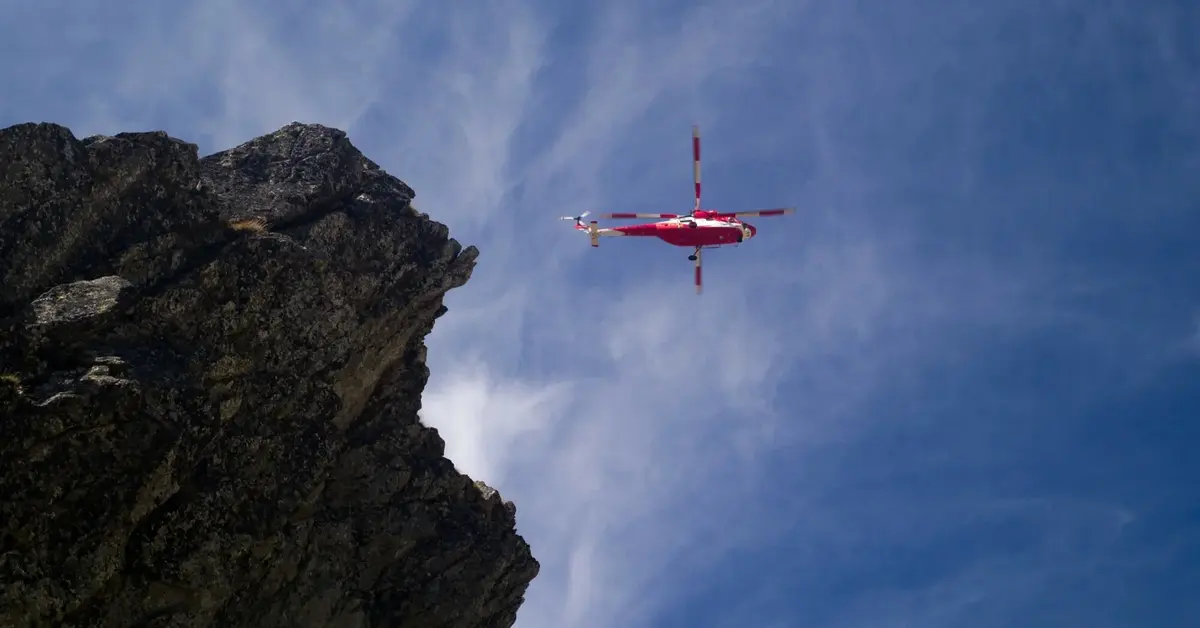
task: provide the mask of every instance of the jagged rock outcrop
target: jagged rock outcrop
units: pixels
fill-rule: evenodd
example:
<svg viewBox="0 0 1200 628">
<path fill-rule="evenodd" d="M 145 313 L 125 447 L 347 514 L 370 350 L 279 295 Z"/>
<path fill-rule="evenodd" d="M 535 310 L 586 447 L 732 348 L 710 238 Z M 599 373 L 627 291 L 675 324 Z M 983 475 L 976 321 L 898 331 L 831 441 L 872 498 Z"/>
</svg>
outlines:
<svg viewBox="0 0 1200 628">
<path fill-rule="evenodd" d="M 424 338 L 443 311 L 443 293 L 468 281 L 478 252 L 449 238 L 447 228 L 412 208 L 413 190 L 359 153 L 338 129 L 297 124 L 200 160 L 196 146 L 156 132 L 76 139 L 68 129 L 53 124 L 24 124 L 0 130 L 0 626 L 509 627 L 539 566 L 515 528 L 515 507 L 453 468 L 437 431 L 419 423 L 420 396 L 427 378 Z"/>
</svg>

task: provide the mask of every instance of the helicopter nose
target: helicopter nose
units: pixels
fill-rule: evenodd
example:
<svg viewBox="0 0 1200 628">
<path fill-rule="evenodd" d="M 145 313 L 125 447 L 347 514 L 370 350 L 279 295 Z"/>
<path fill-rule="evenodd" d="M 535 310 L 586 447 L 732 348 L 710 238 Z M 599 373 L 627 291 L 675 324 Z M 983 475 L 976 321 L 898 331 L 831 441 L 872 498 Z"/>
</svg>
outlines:
<svg viewBox="0 0 1200 628">
<path fill-rule="evenodd" d="M 746 239 L 750 239 L 756 235 L 756 228 L 748 223 L 743 223 L 745 228 L 745 235 Z"/>
</svg>

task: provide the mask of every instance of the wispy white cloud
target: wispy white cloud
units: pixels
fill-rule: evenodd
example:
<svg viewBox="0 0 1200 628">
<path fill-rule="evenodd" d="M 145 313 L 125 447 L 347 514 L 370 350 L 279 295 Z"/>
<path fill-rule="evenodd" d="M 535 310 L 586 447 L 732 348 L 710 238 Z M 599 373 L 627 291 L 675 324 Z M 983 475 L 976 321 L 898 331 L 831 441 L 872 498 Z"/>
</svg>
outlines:
<svg viewBox="0 0 1200 628">
<path fill-rule="evenodd" d="M 447 371 L 436 379 L 441 383 L 423 396 L 424 419 L 434 424 L 452 449 L 450 457 L 476 477 L 503 486 L 509 484 L 506 474 L 514 465 L 514 460 L 531 451 L 540 452 L 547 449 L 545 429 L 546 417 L 562 416 L 567 410 L 567 403 L 575 393 L 571 380 L 557 380 L 549 383 L 516 379 L 511 374 L 497 373 L 487 361 L 478 356 L 456 354 L 448 361 L 442 361 Z"/>
<path fill-rule="evenodd" d="M 531 10 L 528 4 L 509 2 L 480 6 L 478 10 L 423 12 L 417 25 L 425 30 L 423 39 L 408 42 L 405 29 L 389 31 L 398 41 L 391 53 L 396 59 L 375 59 L 391 71 L 385 83 L 392 98 L 377 105 L 362 131 L 381 136 L 369 142 L 377 156 L 399 172 L 418 192 L 421 203 L 456 228 L 456 233 L 472 233 L 495 222 L 514 181 L 513 143 L 535 96 L 534 84 L 546 56 L 545 39 L 553 24 Z"/>
<path fill-rule="evenodd" d="M 107 8 L 88 8 L 64 13 L 61 18 L 74 26 L 79 38 L 67 42 L 62 57 L 77 56 L 105 79 L 103 88 L 90 91 L 70 116 L 72 124 L 81 135 L 165 126 L 169 132 L 181 130 L 213 147 L 225 148 L 297 119 L 348 128 L 378 99 L 393 37 L 411 10 L 407 2 L 302 8 L 284 2 L 255 7 L 227 0 L 208 2 L 179 2 L 169 6 L 132 4 L 114 13 Z M 89 43 L 109 53 L 102 60 L 86 58 Z M 124 41 L 117 33 L 124 32 L 130 39 Z"/>
</svg>

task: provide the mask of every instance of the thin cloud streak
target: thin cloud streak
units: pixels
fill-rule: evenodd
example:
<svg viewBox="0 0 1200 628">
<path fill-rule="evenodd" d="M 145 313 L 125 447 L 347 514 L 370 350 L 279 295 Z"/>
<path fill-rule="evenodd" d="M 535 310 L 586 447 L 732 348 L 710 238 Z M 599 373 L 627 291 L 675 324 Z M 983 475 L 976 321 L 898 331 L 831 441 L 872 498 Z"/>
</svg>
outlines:
<svg viewBox="0 0 1200 628">
<path fill-rule="evenodd" d="M 186 125 L 214 147 L 227 148 L 297 119 L 348 129 L 380 95 L 380 77 L 387 67 L 385 51 L 408 14 L 408 3 L 370 3 L 356 11 L 340 5 L 305 10 L 306 19 L 280 23 L 287 13 L 268 12 L 228 0 L 177 3 L 166 9 L 154 4 L 129 8 L 130 27 L 138 31 L 132 47 L 115 49 L 112 64 L 97 69 L 109 78 L 109 89 L 88 94 L 86 114 L 73 122 L 79 134 L 108 133 L 168 123 Z M 70 19 L 93 24 L 105 24 L 108 20 L 84 10 Z M 91 25 L 92 39 L 101 37 L 101 27 Z M 313 42 L 338 42 L 337 46 L 313 46 Z M 175 112 L 168 121 L 165 112 Z"/>
</svg>

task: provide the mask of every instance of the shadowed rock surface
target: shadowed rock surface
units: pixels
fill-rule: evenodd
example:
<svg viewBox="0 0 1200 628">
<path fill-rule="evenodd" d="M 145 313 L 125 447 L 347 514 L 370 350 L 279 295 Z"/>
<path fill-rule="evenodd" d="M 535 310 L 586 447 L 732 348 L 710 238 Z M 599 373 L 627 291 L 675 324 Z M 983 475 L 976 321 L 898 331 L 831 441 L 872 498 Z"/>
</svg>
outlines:
<svg viewBox="0 0 1200 628">
<path fill-rule="evenodd" d="M 478 252 L 449 238 L 447 228 L 412 209 L 413 190 L 361 155 L 338 129 L 296 123 L 235 148 L 199 160 L 196 146 L 156 132 L 76 139 L 67 128 L 50 124 L 24 124 L 0 130 L 0 626 L 509 627 L 539 566 L 515 528 L 514 505 L 453 469 L 437 431 L 419 423 L 420 397 L 428 376 L 423 339 L 443 312 L 443 293 L 468 281 Z"/>
</svg>

